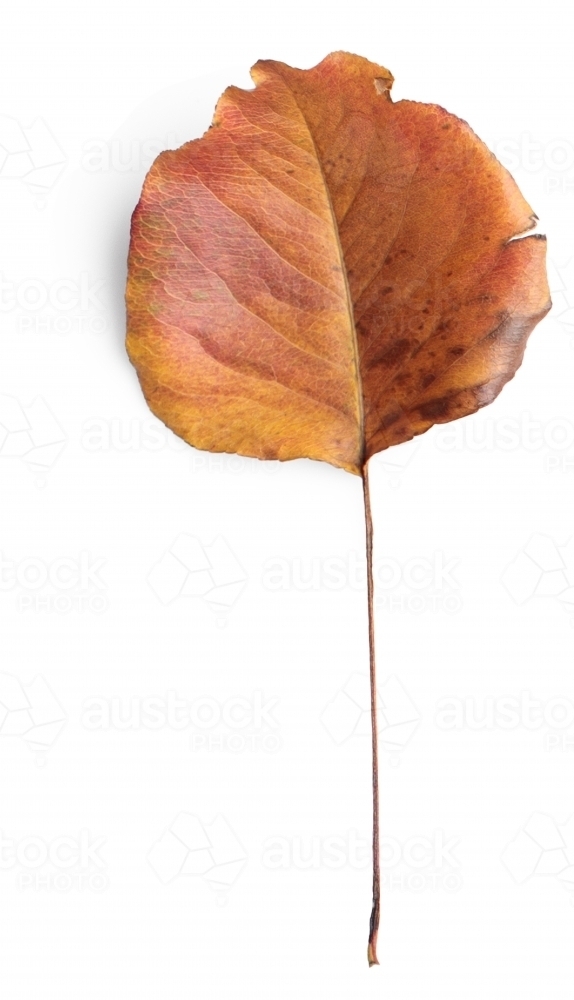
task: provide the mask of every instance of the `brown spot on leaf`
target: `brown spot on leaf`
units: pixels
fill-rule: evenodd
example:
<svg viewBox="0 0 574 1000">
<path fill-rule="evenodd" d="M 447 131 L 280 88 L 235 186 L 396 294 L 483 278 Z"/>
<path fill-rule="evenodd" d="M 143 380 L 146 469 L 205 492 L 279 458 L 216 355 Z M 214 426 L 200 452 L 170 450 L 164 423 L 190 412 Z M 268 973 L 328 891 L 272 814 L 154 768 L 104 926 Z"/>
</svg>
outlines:
<svg viewBox="0 0 574 1000">
<path fill-rule="evenodd" d="M 396 341 L 394 344 L 372 360 L 369 366 L 371 368 L 377 365 L 383 365 L 390 368 L 402 361 L 409 351 L 411 347 L 411 341 L 404 338 Z"/>
<path fill-rule="evenodd" d="M 419 407 L 418 411 L 423 419 L 427 420 L 435 420 L 446 417 L 448 415 L 450 406 L 450 401 L 447 397 L 429 402 Z"/>
</svg>

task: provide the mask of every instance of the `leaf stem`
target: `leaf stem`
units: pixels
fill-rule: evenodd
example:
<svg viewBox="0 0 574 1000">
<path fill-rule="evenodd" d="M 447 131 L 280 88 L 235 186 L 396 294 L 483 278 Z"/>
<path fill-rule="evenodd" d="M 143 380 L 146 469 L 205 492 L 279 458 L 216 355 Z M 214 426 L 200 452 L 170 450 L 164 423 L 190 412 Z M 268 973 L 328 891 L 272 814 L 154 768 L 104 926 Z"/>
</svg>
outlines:
<svg viewBox="0 0 574 1000">
<path fill-rule="evenodd" d="M 377 694 L 375 652 L 374 603 L 373 563 L 373 531 L 367 462 L 363 467 L 363 483 L 366 535 L 369 637 L 371 712 L 372 749 L 373 834 L 372 847 L 373 871 L 373 898 L 369 932 L 368 953 L 369 966 L 378 964 L 377 951 L 377 941 L 380 912 L 380 868 L 379 845 L 379 797 L 378 762 Z"/>
</svg>

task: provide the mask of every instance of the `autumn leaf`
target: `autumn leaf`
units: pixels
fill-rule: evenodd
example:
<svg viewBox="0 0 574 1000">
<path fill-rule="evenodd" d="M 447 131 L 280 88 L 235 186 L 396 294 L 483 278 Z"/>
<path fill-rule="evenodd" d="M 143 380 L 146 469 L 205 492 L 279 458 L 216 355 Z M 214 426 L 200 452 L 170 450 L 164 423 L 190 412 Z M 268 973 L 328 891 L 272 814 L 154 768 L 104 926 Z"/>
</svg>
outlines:
<svg viewBox="0 0 574 1000">
<path fill-rule="evenodd" d="M 423 432 L 431 426 L 470 414 L 493 400 L 520 365 L 528 335 L 551 306 L 545 274 L 545 237 L 526 234 L 537 220 L 509 174 L 465 123 L 436 105 L 391 100 L 392 75 L 386 69 L 357 56 L 338 51 L 307 72 L 273 61 L 259 61 L 252 70 L 255 89 L 227 88 L 218 103 L 212 125 L 203 137 L 160 155 L 149 172 L 132 223 L 127 292 L 128 350 L 152 412 L 195 448 L 279 460 L 306 457 L 326 461 L 363 477 L 367 528 L 373 743 L 374 878 L 368 961 L 375 964 L 380 890 L 378 874 L 378 801 L 371 518 L 366 462 L 373 454 Z"/>
<path fill-rule="evenodd" d="M 258 62 L 252 70 L 255 90 L 227 89 L 218 103 L 212 127 L 202 138 L 161 154 L 151 168 L 133 218 L 127 294 L 129 353 L 152 411 L 179 435 L 197 448 L 271 459 L 316 458 L 360 474 L 368 457 L 442 422 L 468 414 L 491 401 L 519 366 L 528 333 L 549 308 L 544 237 L 512 239 L 533 227 L 535 217 L 511 177 L 465 123 L 437 106 L 390 99 L 391 73 L 363 58 L 336 52 L 309 72 L 272 61 Z"/>
</svg>

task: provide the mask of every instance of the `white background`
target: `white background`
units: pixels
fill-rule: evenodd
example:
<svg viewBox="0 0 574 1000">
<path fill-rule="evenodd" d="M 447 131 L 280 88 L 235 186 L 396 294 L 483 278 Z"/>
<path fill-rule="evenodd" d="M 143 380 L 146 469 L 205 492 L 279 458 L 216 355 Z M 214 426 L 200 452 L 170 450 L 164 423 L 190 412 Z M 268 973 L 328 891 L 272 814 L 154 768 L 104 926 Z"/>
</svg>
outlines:
<svg viewBox="0 0 574 1000">
<path fill-rule="evenodd" d="M 289 3 L 138 4 L 115 0 L 88 6 L 53 1 L 13 5 L 4 13 L 0 47 L 0 210 L 1 216 L 0 411 L 2 683 L 0 693 L 0 926 L 2 995 L 12 998 L 308 997 L 571 999 L 574 986 L 574 885 L 568 868 L 574 858 L 574 683 L 573 679 L 574 489 L 574 159 L 571 17 L 558 2 L 455 4 Z M 370 753 L 357 700 L 368 669 L 366 594 L 359 572 L 365 538 L 360 479 L 322 464 L 302 460 L 284 465 L 210 457 L 181 444 L 150 416 L 124 351 L 123 293 L 130 217 L 146 170 L 158 149 L 201 135 L 226 84 L 249 87 L 248 67 L 259 58 L 276 58 L 305 69 L 340 47 L 390 67 L 396 79 L 394 97 L 436 102 L 467 120 L 510 168 L 548 235 L 554 310 L 532 334 L 523 366 L 492 407 L 371 462 L 377 568 L 377 649 L 386 740 L 380 763 L 384 881 L 378 968 L 367 969 L 366 948 L 370 898 Z M 205 596 L 178 596 L 177 565 L 163 557 L 181 535 L 194 537 L 205 559 L 219 536 L 240 566 L 221 578 L 245 581 L 227 612 Z M 136 713 L 149 698 L 166 704 L 169 690 L 184 704 L 176 719 Z M 186 848 L 167 831 L 185 821 L 197 875 L 176 874 Z"/>
</svg>

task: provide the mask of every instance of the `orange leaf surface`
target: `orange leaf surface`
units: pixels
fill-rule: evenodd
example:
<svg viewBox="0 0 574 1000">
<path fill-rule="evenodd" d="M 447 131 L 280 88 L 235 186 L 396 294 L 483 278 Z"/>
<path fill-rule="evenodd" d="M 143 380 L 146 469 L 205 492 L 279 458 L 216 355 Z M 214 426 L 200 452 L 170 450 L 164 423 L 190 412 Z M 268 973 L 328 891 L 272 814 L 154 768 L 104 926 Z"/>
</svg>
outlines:
<svg viewBox="0 0 574 1000">
<path fill-rule="evenodd" d="M 390 71 L 359 57 L 338 51 L 307 72 L 273 61 L 259 61 L 252 70 L 255 89 L 228 88 L 219 100 L 211 129 L 200 139 L 160 155 L 149 172 L 132 223 L 127 294 L 129 352 L 151 410 L 188 443 L 200 449 L 273 459 L 314 458 L 360 474 L 370 455 L 422 432 L 433 424 L 461 417 L 490 402 L 519 367 L 528 335 L 550 306 L 545 270 L 545 239 L 537 235 L 512 240 L 533 227 L 536 218 L 511 177 L 465 123 L 436 105 L 390 100 Z"/>
</svg>

